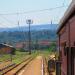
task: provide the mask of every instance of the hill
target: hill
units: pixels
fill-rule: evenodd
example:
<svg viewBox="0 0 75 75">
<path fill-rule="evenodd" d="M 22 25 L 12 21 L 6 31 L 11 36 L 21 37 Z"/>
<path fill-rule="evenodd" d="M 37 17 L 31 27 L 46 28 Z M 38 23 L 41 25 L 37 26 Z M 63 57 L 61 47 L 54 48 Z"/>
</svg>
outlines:
<svg viewBox="0 0 75 75">
<path fill-rule="evenodd" d="M 58 28 L 58 24 L 42 24 L 40 25 L 31 25 L 30 29 L 32 30 L 30 31 L 39 31 L 44 29 L 51 30 L 56 30 Z M 7 31 L 12 31 L 10 32 L 19 31 L 28 31 L 29 29 L 29 27 L 27 26 L 19 26 L 21 27 L 8 28 L 0 28 L 0 32 Z"/>
<path fill-rule="evenodd" d="M 0 43 L 4 43 L 4 42 L 8 43 L 12 43 L 13 44 L 17 42 L 21 42 L 28 41 L 28 29 L 29 31 L 28 27 L 20 27 L 20 29 L 17 27 L 13 28 L 8 28 L 10 29 L 6 28 L 0 28 Z M 57 36 L 56 33 L 56 29 L 57 31 L 58 25 L 56 24 L 51 24 L 53 25 L 47 24 L 45 25 L 41 25 L 31 26 L 31 40 L 34 41 L 39 40 L 37 41 L 44 40 L 48 40 L 52 41 L 56 40 Z"/>
</svg>

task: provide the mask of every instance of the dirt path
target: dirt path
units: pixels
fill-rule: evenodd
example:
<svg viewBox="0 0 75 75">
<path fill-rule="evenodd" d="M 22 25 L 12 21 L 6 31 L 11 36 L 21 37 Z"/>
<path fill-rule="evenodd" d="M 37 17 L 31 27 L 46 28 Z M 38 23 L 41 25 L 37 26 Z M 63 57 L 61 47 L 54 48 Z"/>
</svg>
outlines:
<svg viewBox="0 0 75 75">
<path fill-rule="evenodd" d="M 42 56 L 37 56 L 39 57 L 36 57 L 33 61 L 28 64 L 30 65 L 27 65 L 24 69 L 20 71 L 18 75 L 43 75 L 43 64 L 42 66 L 43 62 Z"/>
</svg>

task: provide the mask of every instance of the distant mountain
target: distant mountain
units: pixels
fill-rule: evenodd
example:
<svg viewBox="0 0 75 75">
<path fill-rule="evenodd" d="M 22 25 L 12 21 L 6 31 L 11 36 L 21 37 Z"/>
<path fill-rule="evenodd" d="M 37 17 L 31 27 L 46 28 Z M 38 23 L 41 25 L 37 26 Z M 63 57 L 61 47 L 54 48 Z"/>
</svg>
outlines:
<svg viewBox="0 0 75 75">
<path fill-rule="evenodd" d="M 31 29 L 30 27 L 31 31 L 40 31 L 45 29 L 50 30 L 57 30 L 58 26 L 58 24 L 43 24 L 39 25 L 31 25 Z M 28 31 L 29 29 L 29 27 L 27 26 L 19 26 L 21 27 L 8 28 L 0 28 L 0 32 L 7 31 L 7 32 L 10 31 L 12 32 L 17 31 Z"/>
<path fill-rule="evenodd" d="M 14 28 L 0 28 L 0 43 L 4 43 L 5 41 L 7 43 L 8 42 L 13 44 L 13 46 L 15 42 L 23 42 L 29 40 L 28 38 L 29 38 L 28 32 L 29 28 L 27 27 L 19 27 L 21 28 L 16 27 Z M 56 24 L 46 24 L 44 25 L 39 25 L 31 26 L 31 40 L 33 41 L 37 41 L 35 40 L 39 41 L 44 40 L 55 41 L 57 38 L 56 31 L 58 27 L 58 25 Z"/>
</svg>

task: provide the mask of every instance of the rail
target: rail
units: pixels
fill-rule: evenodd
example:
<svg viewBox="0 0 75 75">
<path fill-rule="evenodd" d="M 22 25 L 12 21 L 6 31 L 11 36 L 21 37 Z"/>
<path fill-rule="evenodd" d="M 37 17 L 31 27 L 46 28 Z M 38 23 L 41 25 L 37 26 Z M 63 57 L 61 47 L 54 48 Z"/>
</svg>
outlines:
<svg viewBox="0 0 75 75">
<path fill-rule="evenodd" d="M 25 60 L 18 64 L 9 64 L 9 65 L 5 67 L 0 70 L 0 75 L 3 75 L 7 73 L 20 65 L 24 62 L 31 58 L 32 57 L 29 57 L 25 59 Z"/>
<path fill-rule="evenodd" d="M 19 71 L 27 65 L 27 64 L 34 58 L 30 57 L 29 58 L 17 65 L 12 69 L 7 72 L 1 75 L 17 75 Z"/>
</svg>

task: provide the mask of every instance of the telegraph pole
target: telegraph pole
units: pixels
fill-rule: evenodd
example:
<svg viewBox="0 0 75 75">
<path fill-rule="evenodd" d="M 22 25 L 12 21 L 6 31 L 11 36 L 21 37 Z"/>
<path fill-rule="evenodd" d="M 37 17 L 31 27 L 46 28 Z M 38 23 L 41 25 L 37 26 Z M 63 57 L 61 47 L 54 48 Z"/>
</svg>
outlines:
<svg viewBox="0 0 75 75">
<path fill-rule="evenodd" d="M 30 19 L 29 19 L 27 20 L 26 21 L 26 22 L 29 26 L 29 30 L 28 34 L 29 38 L 29 54 L 31 54 L 31 36 L 30 25 L 34 22 Z"/>
</svg>

